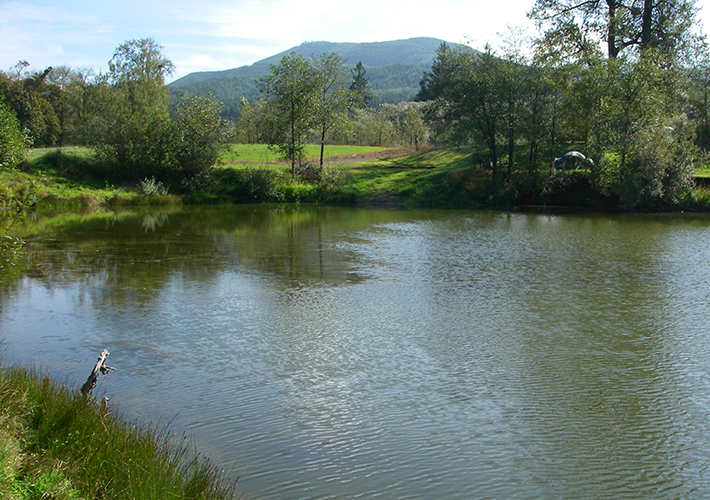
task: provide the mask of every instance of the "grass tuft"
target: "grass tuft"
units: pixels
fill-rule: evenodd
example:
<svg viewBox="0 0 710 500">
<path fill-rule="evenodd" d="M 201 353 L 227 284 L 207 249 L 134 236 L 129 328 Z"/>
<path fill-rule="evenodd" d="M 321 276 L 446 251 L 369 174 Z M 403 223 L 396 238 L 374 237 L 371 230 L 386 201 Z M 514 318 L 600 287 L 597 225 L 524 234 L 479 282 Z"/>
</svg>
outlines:
<svg viewBox="0 0 710 500">
<path fill-rule="evenodd" d="M 145 428 L 126 422 L 108 408 L 80 395 L 78 391 L 58 384 L 34 372 L 17 368 L 0 369 L 0 498 L 17 499 L 156 499 L 233 499 L 236 483 L 220 476 L 219 472 L 208 460 L 175 445 L 168 432 Z"/>
</svg>

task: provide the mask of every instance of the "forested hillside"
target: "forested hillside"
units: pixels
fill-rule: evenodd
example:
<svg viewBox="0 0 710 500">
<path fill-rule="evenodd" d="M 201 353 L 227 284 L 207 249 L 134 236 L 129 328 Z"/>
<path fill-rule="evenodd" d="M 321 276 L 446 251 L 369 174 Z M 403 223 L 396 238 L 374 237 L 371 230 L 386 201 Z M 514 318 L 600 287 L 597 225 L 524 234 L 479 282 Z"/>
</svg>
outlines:
<svg viewBox="0 0 710 500">
<path fill-rule="evenodd" d="M 430 69 L 438 48 L 444 41 L 439 39 L 422 37 L 403 40 L 368 43 L 352 43 L 308 42 L 250 65 L 225 71 L 192 73 L 170 84 L 170 88 L 173 93 L 182 90 L 191 93 L 211 92 L 217 100 L 224 104 L 223 117 L 236 118 L 242 96 L 252 102 L 260 93 L 255 83 L 257 78 L 268 73 L 270 64 L 278 64 L 282 57 L 292 52 L 308 57 L 329 53 L 336 53 L 345 61 L 347 67 L 353 67 L 360 61 L 366 69 L 373 97 L 370 103 L 374 106 L 383 103 L 395 103 L 411 100 L 417 93 L 424 72 Z"/>
</svg>

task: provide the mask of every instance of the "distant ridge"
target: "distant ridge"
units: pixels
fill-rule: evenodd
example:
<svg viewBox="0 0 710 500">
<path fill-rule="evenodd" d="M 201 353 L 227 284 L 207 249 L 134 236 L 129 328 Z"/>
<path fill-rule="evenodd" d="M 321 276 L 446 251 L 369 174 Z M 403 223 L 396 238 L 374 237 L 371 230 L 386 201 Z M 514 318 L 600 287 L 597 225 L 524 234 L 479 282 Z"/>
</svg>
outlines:
<svg viewBox="0 0 710 500">
<path fill-rule="evenodd" d="M 210 92 L 224 104 L 223 116 L 235 119 L 241 96 L 253 101 L 259 94 L 255 82 L 258 77 L 267 74 L 271 64 L 278 64 L 284 55 L 294 52 L 308 58 L 314 55 L 334 52 L 342 58 L 348 67 L 353 67 L 358 62 L 362 62 L 366 69 L 373 95 L 373 105 L 389 102 L 394 103 L 411 100 L 418 91 L 423 72 L 430 69 L 437 50 L 444 40 L 426 37 L 380 42 L 356 43 L 339 43 L 323 41 L 307 42 L 247 66 L 221 71 L 197 72 L 189 74 L 173 82 L 169 86 L 172 92 L 180 90 L 192 93 Z"/>
<path fill-rule="evenodd" d="M 419 37 L 403 40 L 398 40 L 382 42 L 353 43 L 340 43 L 323 41 L 307 42 L 249 65 L 231 69 L 218 71 L 193 72 L 171 83 L 169 87 L 180 88 L 195 82 L 216 78 L 221 78 L 243 73 L 253 73 L 246 68 L 268 69 L 270 64 L 278 64 L 282 58 L 292 52 L 308 57 L 333 52 L 337 54 L 349 65 L 354 66 L 357 62 L 361 62 L 367 67 L 377 67 L 400 63 L 425 64 L 430 66 L 433 61 L 437 49 L 445 41 L 440 39 L 425 37 Z"/>
</svg>

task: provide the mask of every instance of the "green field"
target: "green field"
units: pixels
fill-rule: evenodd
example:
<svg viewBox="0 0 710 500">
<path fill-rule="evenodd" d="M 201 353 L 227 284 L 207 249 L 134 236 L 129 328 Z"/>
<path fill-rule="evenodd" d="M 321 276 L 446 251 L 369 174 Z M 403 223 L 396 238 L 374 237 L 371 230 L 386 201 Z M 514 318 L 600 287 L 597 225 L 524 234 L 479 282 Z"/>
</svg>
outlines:
<svg viewBox="0 0 710 500">
<path fill-rule="evenodd" d="M 236 144 L 228 146 L 220 155 L 218 163 L 222 165 L 231 165 L 260 164 L 264 165 L 283 162 L 276 151 L 270 149 L 267 145 L 259 144 Z M 327 145 L 324 149 L 324 159 L 331 160 L 338 158 L 356 155 L 362 155 L 385 151 L 390 148 L 363 146 L 333 145 Z M 306 145 L 306 156 L 307 160 L 312 162 L 320 160 L 320 145 Z"/>
</svg>

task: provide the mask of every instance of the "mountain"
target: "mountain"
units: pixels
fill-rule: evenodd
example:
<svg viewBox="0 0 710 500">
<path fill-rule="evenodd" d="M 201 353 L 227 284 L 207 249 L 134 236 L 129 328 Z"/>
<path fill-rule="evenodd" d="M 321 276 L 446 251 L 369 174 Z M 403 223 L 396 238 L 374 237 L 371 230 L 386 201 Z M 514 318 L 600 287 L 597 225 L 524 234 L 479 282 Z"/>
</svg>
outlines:
<svg viewBox="0 0 710 500">
<path fill-rule="evenodd" d="M 270 65 L 279 63 L 283 56 L 295 52 L 307 58 L 316 55 L 333 52 L 339 55 L 345 62 L 346 67 L 353 68 L 357 62 L 362 62 L 365 67 L 373 96 L 372 104 L 394 103 L 411 100 L 418 91 L 423 72 L 430 70 L 438 48 L 445 41 L 434 38 L 421 37 L 408 39 L 383 42 L 359 43 L 308 42 L 257 62 L 251 65 L 222 71 L 198 72 L 189 74 L 168 85 L 172 92 L 186 91 L 192 93 L 211 92 L 216 99 L 224 103 L 223 116 L 234 119 L 238 113 L 239 102 L 242 96 L 252 101 L 260 95 L 255 83 L 257 77 L 268 74 Z"/>
</svg>

